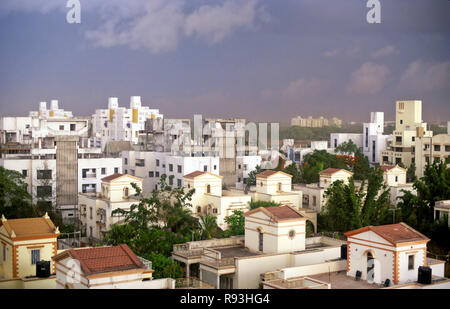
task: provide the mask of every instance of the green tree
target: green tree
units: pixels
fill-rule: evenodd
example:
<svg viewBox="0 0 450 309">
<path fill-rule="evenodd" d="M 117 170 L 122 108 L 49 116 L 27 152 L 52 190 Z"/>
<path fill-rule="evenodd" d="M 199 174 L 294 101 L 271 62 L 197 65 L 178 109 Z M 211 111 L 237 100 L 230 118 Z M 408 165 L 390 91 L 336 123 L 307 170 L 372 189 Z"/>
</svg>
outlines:
<svg viewBox="0 0 450 309">
<path fill-rule="evenodd" d="M 228 229 L 224 231 L 223 236 L 226 237 L 236 236 L 245 234 L 245 219 L 243 211 L 238 210 L 234 210 L 232 215 L 229 216 L 225 218 L 225 222 L 227 223 L 228 227 Z"/>
<path fill-rule="evenodd" d="M 294 161 L 293 163 L 286 167 L 284 167 L 286 168 L 282 171 L 293 176 L 292 178 L 292 182 L 293 184 L 297 184 L 300 183 L 301 179 L 301 175 L 296 163 Z"/>
<path fill-rule="evenodd" d="M 200 227 L 201 235 L 202 239 L 211 239 L 219 236 L 220 234 L 220 229 L 217 224 L 217 217 L 209 215 L 205 215 L 200 217 Z"/>
<path fill-rule="evenodd" d="M 255 170 L 251 171 L 248 175 L 248 177 L 246 181 L 246 185 L 248 189 L 251 186 L 255 186 L 256 184 L 256 175 L 262 172 L 264 172 L 258 164 L 255 168 Z"/>
<path fill-rule="evenodd" d="M 180 264 L 159 253 L 151 253 L 141 256 L 148 260 L 152 261 L 152 269 L 154 270 L 153 277 L 154 279 L 169 278 L 175 279 L 183 277 L 183 271 Z"/>
<path fill-rule="evenodd" d="M 3 214 L 7 218 L 12 219 L 17 218 L 32 217 L 33 212 L 31 200 L 33 200 L 27 190 L 27 184 L 23 181 L 24 177 L 23 175 L 17 172 L 0 167 L 0 215 Z"/>
<path fill-rule="evenodd" d="M 315 150 L 314 152 L 309 154 L 305 155 L 302 166 L 300 170 L 300 183 L 314 183 L 319 182 L 319 173 L 323 170 L 329 168 L 346 168 L 346 166 L 343 159 L 339 158 L 335 155 L 329 153 L 325 150 Z"/>
<path fill-rule="evenodd" d="M 129 210 L 117 209 L 112 212 L 113 215 L 117 215 L 124 216 L 124 221 L 137 229 L 144 229 L 151 226 L 156 227 L 161 227 L 166 229 L 170 228 L 174 232 L 185 234 L 189 234 L 198 229 L 198 220 L 192 216 L 189 207 L 193 206 L 189 203 L 195 190 L 193 189 L 185 192 L 183 187 L 179 188 L 173 188 L 166 183 L 167 175 L 163 174 L 158 185 L 159 189 L 153 190 L 150 197 L 144 197 L 141 193 L 140 188 L 132 184 L 136 191 L 136 195 L 140 198 L 139 203 L 131 205 Z"/>
<path fill-rule="evenodd" d="M 281 206 L 281 204 L 273 201 L 257 201 L 251 200 L 249 203 L 250 209 L 255 209 L 261 207 L 268 207 Z"/>
<path fill-rule="evenodd" d="M 362 181 L 360 188 L 356 187 L 353 178 L 350 178 L 348 186 L 341 181 L 337 181 L 332 184 L 324 194 L 328 199 L 324 211 L 320 216 L 319 223 L 320 230 L 344 232 L 370 225 L 378 225 L 388 223 L 390 216 L 389 190 L 384 183 L 382 171 L 376 168 L 368 177 L 366 186 L 366 180 Z"/>
</svg>

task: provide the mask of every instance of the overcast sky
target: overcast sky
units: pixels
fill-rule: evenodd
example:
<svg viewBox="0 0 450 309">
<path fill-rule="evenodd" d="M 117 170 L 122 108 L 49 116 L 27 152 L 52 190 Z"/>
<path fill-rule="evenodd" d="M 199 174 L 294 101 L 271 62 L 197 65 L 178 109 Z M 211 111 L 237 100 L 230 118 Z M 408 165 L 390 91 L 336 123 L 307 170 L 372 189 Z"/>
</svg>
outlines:
<svg viewBox="0 0 450 309">
<path fill-rule="evenodd" d="M 347 121 L 368 121 L 370 111 L 383 111 L 387 120 L 394 119 L 394 100 L 418 99 L 423 101 L 423 116 L 426 121 L 450 120 L 450 0 L 381 0 L 381 24 L 367 24 L 366 0 L 125 0 L 81 0 L 81 24 L 69 24 L 66 20 L 66 0 L 0 0 L 0 116 L 26 116 L 30 110 L 37 110 L 40 101 L 60 100 L 60 108 L 73 111 L 75 115 L 90 115 L 98 108 L 106 108 L 108 97 L 117 96 L 121 106 L 129 106 L 129 96 L 141 95 L 143 105 L 158 109 L 168 118 L 191 118 L 194 113 L 200 113 L 206 117 L 240 117 L 255 121 L 275 121 L 288 122 L 294 115 L 339 117 Z"/>
</svg>

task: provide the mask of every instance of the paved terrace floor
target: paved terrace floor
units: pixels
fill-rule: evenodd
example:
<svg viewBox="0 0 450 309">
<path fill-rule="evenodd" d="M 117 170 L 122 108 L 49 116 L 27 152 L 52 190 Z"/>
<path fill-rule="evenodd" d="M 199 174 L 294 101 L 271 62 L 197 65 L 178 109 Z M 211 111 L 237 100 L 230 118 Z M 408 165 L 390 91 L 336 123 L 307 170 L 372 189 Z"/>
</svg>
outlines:
<svg viewBox="0 0 450 309">
<path fill-rule="evenodd" d="M 322 282 L 331 283 L 331 289 L 379 289 L 384 287 L 378 284 L 371 284 L 364 280 L 356 281 L 355 282 L 355 278 L 347 276 L 345 271 L 340 272 L 325 273 L 317 275 L 312 275 L 308 276 L 308 277 L 322 281 Z"/>
<path fill-rule="evenodd" d="M 243 246 L 236 246 L 232 247 L 212 247 L 211 249 L 221 252 L 221 254 L 222 258 L 237 257 L 244 257 L 261 255 L 260 253 L 252 252 Z"/>
</svg>

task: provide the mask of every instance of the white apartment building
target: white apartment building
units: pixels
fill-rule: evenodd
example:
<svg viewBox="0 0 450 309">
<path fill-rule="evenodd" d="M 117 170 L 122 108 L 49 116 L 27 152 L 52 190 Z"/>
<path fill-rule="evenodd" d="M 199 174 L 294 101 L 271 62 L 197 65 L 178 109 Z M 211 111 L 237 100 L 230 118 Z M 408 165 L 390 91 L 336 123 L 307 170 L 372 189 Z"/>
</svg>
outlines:
<svg viewBox="0 0 450 309">
<path fill-rule="evenodd" d="M 122 152 L 123 166 L 124 173 L 139 177 L 143 179 L 143 190 L 150 192 L 156 188 L 161 176 L 164 174 L 168 177 L 173 176 L 173 180 L 167 179 L 168 184 L 176 187 L 180 187 L 184 186 L 184 176 L 195 171 L 199 171 L 208 172 L 216 174 L 220 174 L 220 161 L 218 157 L 201 157 L 177 156 L 167 152 L 136 151 L 126 151 Z"/>
<path fill-rule="evenodd" d="M 94 136 L 102 139 L 102 150 L 108 141 L 129 141 L 137 145 L 139 138 L 139 132 L 145 130 L 145 123 L 147 119 L 154 119 L 163 118 L 158 109 L 151 109 L 146 106 L 142 106 L 140 96 L 131 96 L 130 101 L 129 108 L 119 106 L 118 98 L 112 97 L 108 99 L 108 109 L 98 109 L 92 116 L 92 128 Z"/>
<path fill-rule="evenodd" d="M 101 149 L 94 146 L 89 139 L 91 122 L 89 118 L 81 117 L 73 117 L 72 112 L 60 109 L 57 100 L 52 100 L 49 110 L 45 101 L 40 103 L 39 111 L 31 111 L 29 117 L 3 117 L 0 122 L 1 142 L 1 154 L 0 163 L 4 168 L 17 171 L 23 174 L 34 203 L 50 203 L 61 211 L 64 219 L 75 218 L 77 209 L 77 192 L 85 192 L 100 191 L 100 178 L 121 171 L 123 161 L 119 158 L 111 158 L 102 156 Z"/>
<path fill-rule="evenodd" d="M 335 148 L 345 142 L 349 142 L 350 140 L 358 146 L 365 156 L 367 156 L 370 164 L 380 164 L 380 152 L 386 150 L 389 144 L 389 141 L 392 137 L 392 135 L 383 135 L 384 129 L 384 112 L 371 112 L 370 117 L 370 122 L 363 124 L 363 134 L 341 133 L 330 133 L 330 147 Z"/>
<path fill-rule="evenodd" d="M 408 167 L 413 163 L 415 163 L 415 156 L 416 138 L 430 137 L 434 135 L 432 131 L 427 131 L 427 124 L 422 121 L 422 101 L 415 100 L 413 101 L 396 101 L 396 116 L 395 129 L 393 133 L 393 143 L 391 147 L 381 152 L 382 159 L 380 163 L 387 165 L 395 165 L 401 162 Z"/>
<path fill-rule="evenodd" d="M 448 158 L 450 154 L 450 134 L 440 134 L 430 137 L 417 137 L 415 143 L 415 154 L 416 176 L 419 178 L 423 177 L 425 168 L 428 163 L 438 162 L 448 162 Z M 432 159 L 430 162 L 430 157 Z"/>
<path fill-rule="evenodd" d="M 334 153 L 334 148 L 328 148 L 328 141 L 311 141 L 309 147 L 295 147 L 293 139 L 283 139 L 283 145 L 281 148 L 287 155 L 288 159 L 296 163 L 300 163 L 303 162 L 304 158 L 307 154 L 313 153 L 314 151 L 319 150 L 317 151 L 324 150 L 330 153 Z"/>
</svg>

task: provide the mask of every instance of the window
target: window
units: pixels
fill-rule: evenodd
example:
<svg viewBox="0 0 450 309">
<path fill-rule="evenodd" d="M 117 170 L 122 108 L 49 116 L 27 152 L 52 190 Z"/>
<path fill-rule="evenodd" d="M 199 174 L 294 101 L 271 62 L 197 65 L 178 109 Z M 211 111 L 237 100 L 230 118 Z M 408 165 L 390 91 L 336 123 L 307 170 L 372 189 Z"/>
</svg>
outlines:
<svg viewBox="0 0 450 309">
<path fill-rule="evenodd" d="M 42 198 L 48 197 L 52 195 L 52 187 L 50 186 L 37 186 L 37 197 Z"/>
<path fill-rule="evenodd" d="M 124 164 L 128 165 L 126 164 L 128 164 L 128 159 L 126 158 L 124 158 Z"/>
<path fill-rule="evenodd" d="M 264 235 L 261 229 L 258 228 L 259 236 L 259 251 L 263 252 L 263 235 Z"/>
<path fill-rule="evenodd" d="M 238 182 L 241 182 L 241 178 L 238 177 Z"/>
<path fill-rule="evenodd" d="M 153 171 L 149 171 L 149 177 L 154 177 L 154 172 Z"/>
<path fill-rule="evenodd" d="M 172 172 L 173 172 L 173 164 L 169 164 L 169 171 Z"/>
<path fill-rule="evenodd" d="M 52 170 L 37 170 L 37 179 L 52 179 Z"/>
<path fill-rule="evenodd" d="M 207 172 L 207 165 L 205 165 L 204 168 L 204 172 Z"/>
<path fill-rule="evenodd" d="M 27 177 L 27 170 L 22 170 L 22 175 L 25 177 Z"/>
<path fill-rule="evenodd" d="M 75 131 L 76 127 L 76 125 L 74 124 L 70 124 L 70 131 Z"/>
<path fill-rule="evenodd" d="M 160 175 L 159 171 L 156 171 L 155 173 L 156 177 L 159 177 Z"/>
<path fill-rule="evenodd" d="M 118 173 L 119 172 L 119 168 L 115 167 L 117 168 L 114 168 L 114 173 Z"/>
<path fill-rule="evenodd" d="M 338 147 L 337 146 L 337 139 L 334 139 L 334 148 Z"/>
<path fill-rule="evenodd" d="M 313 196 L 313 206 L 316 206 L 316 196 Z"/>
<path fill-rule="evenodd" d="M 241 165 L 239 163 L 238 168 L 239 169 L 241 169 Z"/>
<path fill-rule="evenodd" d="M 173 177 L 170 177 L 169 180 L 169 185 L 173 185 Z"/>
<path fill-rule="evenodd" d="M 445 147 L 445 151 L 448 152 L 450 152 L 450 145 L 446 145 Z"/>
<path fill-rule="evenodd" d="M 213 214 L 217 214 L 218 212 L 217 208 L 214 208 L 213 210 Z"/>
<path fill-rule="evenodd" d="M 434 145 L 434 151 L 440 151 L 440 145 Z"/>
<path fill-rule="evenodd" d="M 282 189 L 282 183 L 280 183 L 282 182 L 278 183 L 278 191 L 280 191 L 281 193 Z"/>
<path fill-rule="evenodd" d="M 243 184 L 247 184 L 247 178 L 243 178 Z"/>
<path fill-rule="evenodd" d="M 40 250 L 38 249 L 34 250 L 31 250 L 31 261 L 32 265 L 35 265 L 39 260 L 40 262 Z"/>
<path fill-rule="evenodd" d="M 90 229 L 90 237 L 93 237 L 93 227 L 92 226 L 88 229 Z"/>
<path fill-rule="evenodd" d="M 413 143 L 415 141 L 415 137 L 413 135 L 412 139 Z"/>
<path fill-rule="evenodd" d="M 402 141 L 402 137 L 400 136 L 396 136 L 396 142 L 401 142 Z"/>
<path fill-rule="evenodd" d="M 182 166 L 180 165 L 177 166 L 177 171 L 178 173 L 182 173 Z"/>
<path fill-rule="evenodd" d="M 156 166 L 159 167 L 160 163 L 160 162 L 157 158 L 156 162 Z"/>
<path fill-rule="evenodd" d="M 395 182 L 398 182 L 398 176 L 395 176 Z"/>
<path fill-rule="evenodd" d="M 60 125 L 59 128 L 59 130 L 64 130 L 64 125 Z"/>
<path fill-rule="evenodd" d="M 207 193 L 211 193 L 211 187 L 208 183 L 207 188 Z"/>
<path fill-rule="evenodd" d="M 199 205 L 197 208 L 197 213 L 201 213 L 201 208 Z"/>
<path fill-rule="evenodd" d="M 106 168 L 101 168 L 101 174 L 104 175 L 106 174 Z"/>
<path fill-rule="evenodd" d="M 289 238 L 291 239 L 295 238 L 296 233 L 295 230 L 290 230 L 288 234 Z"/>
<path fill-rule="evenodd" d="M 217 170 L 217 166 L 215 164 L 214 166 L 214 170 Z"/>
<path fill-rule="evenodd" d="M 90 212 L 90 218 L 92 221 L 93 217 L 93 211 L 92 207 L 89 208 Z"/>
<path fill-rule="evenodd" d="M 413 270 L 414 268 L 414 255 L 409 255 L 408 258 L 408 270 Z"/>
<path fill-rule="evenodd" d="M 124 191 L 125 198 L 126 197 L 128 197 L 129 193 L 129 188 L 125 188 Z"/>
<path fill-rule="evenodd" d="M 400 124 L 403 124 L 403 120 L 400 120 Z"/>
</svg>

